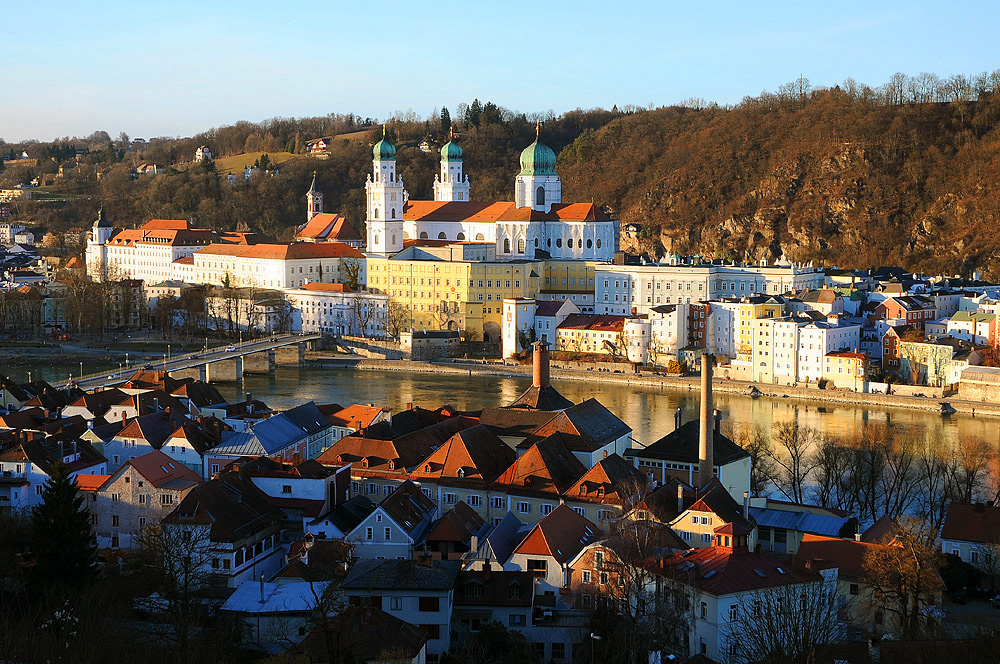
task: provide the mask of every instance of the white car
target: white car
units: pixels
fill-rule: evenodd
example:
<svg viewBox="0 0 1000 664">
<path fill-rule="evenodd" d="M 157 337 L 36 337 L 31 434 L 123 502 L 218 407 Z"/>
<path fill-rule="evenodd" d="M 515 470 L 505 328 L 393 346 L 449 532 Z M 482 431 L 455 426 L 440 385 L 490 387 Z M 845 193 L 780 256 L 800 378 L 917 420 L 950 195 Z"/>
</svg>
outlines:
<svg viewBox="0 0 1000 664">
<path fill-rule="evenodd" d="M 226 347 L 225 351 L 228 352 L 232 352 L 236 351 L 236 347 L 234 345 L 230 345 Z"/>
</svg>

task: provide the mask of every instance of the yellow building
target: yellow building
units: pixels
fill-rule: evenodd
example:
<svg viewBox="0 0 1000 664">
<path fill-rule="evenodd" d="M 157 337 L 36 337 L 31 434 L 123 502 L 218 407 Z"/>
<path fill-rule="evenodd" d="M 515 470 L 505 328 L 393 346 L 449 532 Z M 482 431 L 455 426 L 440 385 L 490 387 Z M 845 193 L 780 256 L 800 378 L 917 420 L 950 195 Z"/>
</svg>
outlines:
<svg viewBox="0 0 1000 664">
<path fill-rule="evenodd" d="M 832 352 L 825 355 L 824 360 L 824 378 L 831 383 L 834 387 L 858 391 L 863 389 L 867 374 L 868 359 L 866 353 L 856 352 Z"/>
<path fill-rule="evenodd" d="M 410 320 L 404 327 L 432 330 L 446 329 L 463 330 L 471 339 L 495 342 L 501 341 L 503 302 L 504 298 L 535 298 L 541 289 L 562 289 L 564 280 L 568 287 L 586 289 L 586 283 L 593 284 L 595 261 L 546 260 L 495 261 L 495 247 L 490 243 L 460 242 L 437 246 L 411 246 L 390 257 L 368 256 L 368 290 L 387 294 L 406 310 Z"/>
<path fill-rule="evenodd" d="M 760 331 L 754 327 L 754 321 L 763 318 L 777 318 L 782 316 L 784 303 L 783 298 L 773 296 L 759 295 L 741 298 L 741 300 L 729 302 L 727 308 L 734 309 L 734 327 L 733 334 L 738 357 L 742 360 L 751 361 L 754 347 L 755 336 Z"/>
</svg>

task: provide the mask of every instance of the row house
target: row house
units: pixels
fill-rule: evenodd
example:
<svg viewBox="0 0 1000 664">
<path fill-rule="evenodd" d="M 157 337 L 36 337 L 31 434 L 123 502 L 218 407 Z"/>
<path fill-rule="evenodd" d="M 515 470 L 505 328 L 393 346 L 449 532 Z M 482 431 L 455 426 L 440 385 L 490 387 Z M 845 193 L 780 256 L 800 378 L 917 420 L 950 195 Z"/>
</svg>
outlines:
<svg viewBox="0 0 1000 664">
<path fill-rule="evenodd" d="M 355 555 L 364 558 L 387 559 L 411 559 L 417 547 L 423 544 L 433 524 L 437 509 L 436 504 L 411 482 L 406 481 L 381 502 L 375 510 L 364 519 L 346 536 L 348 541 L 355 542 Z"/>
<path fill-rule="evenodd" d="M 329 447 L 332 434 L 332 426 L 313 401 L 311 401 L 267 418 L 257 423 L 249 430 L 241 432 L 223 432 L 221 442 L 205 455 L 205 478 L 215 474 L 231 462 L 242 457 L 277 456 L 287 460 L 316 458 Z"/>
<path fill-rule="evenodd" d="M 282 512 L 269 501 L 268 496 L 248 480 L 235 473 L 225 473 L 211 481 L 195 486 L 163 521 L 163 529 L 168 541 L 185 542 L 197 567 L 210 579 L 209 584 L 217 587 L 236 588 L 246 581 L 258 581 L 261 576 L 270 577 L 281 568 L 283 560 L 280 536 Z"/>
<path fill-rule="evenodd" d="M 87 497 L 87 507 L 91 513 L 92 528 L 97 539 L 98 548 L 135 549 L 141 545 L 141 533 L 146 526 L 158 525 L 183 499 L 191 489 L 202 482 L 200 475 L 174 461 L 159 451 L 152 451 L 125 463 L 110 475 L 78 476 L 78 480 Z M 96 488 L 92 488 L 97 482 L 101 482 Z"/>
<path fill-rule="evenodd" d="M 103 443 L 103 454 L 107 457 L 109 472 L 115 472 L 126 461 L 137 458 L 152 451 L 161 449 L 166 442 L 178 429 L 192 421 L 182 414 L 166 409 L 153 412 L 129 419 L 124 415 L 120 418 L 123 427 Z"/>
<path fill-rule="evenodd" d="M 54 465 L 60 462 L 65 464 L 71 478 L 86 474 L 107 474 L 107 461 L 89 442 L 62 434 L 25 440 L 0 453 L 0 509 L 17 510 L 32 508 L 40 504 L 45 485 L 51 477 Z"/>
<path fill-rule="evenodd" d="M 946 323 L 946 334 L 956 338 L 961 339 L 980 345 L 987 345 L 996 347 L 998 343 L 997 324 L 997 315 L 993 313 L 960 311 L 955 313 Z"/>
<path fill-rule="evenodd" d="M 899 295 L 888 297 L 877 304 L 874 311 L 876 317 L 889 321 L 891 325 L 909 325 L 918 329 L 922 329 L 925 322 L 933 320 L 937 317 L 934 301 L 929 297 L 917 295 Z"/>
</svg>

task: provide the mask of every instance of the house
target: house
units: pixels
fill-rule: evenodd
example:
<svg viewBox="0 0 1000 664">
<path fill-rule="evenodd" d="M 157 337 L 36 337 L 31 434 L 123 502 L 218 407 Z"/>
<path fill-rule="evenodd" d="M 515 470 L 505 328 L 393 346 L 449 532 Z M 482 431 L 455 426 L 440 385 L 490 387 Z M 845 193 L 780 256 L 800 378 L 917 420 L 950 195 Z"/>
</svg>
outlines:
<svg viewBox="0 0 1000 664">
<path fill-rule="evenodd" d="M 51 476 L 54 464 L 61 462 L 65 464 L 71 478 L 81 475 L 103 475 L 107 473 L 107 461 L 90 443 L 67 436 L 60 435 L 23 440 L 0 453 L 0 509 L 19 510 L 36 506 L 40 503 L 45 484 Z"/>
<path fill-rule="evenodd" d="M 298 650 L 307 654 L 309 662 L 320 663 L 346 662 L 350 661 L 365 664 L 427 664 L 427 654 L 428 632 L 375 607 L 350 606 L 330 620 L 326 626 L 314 629 L 299 646 Z M 332 634 L 337 653 L 330 653 L 327 645 Z"/>
<path fill-rule="evenodd" d="M 363 238 L 345 218 L 338 214 L 332 213 L 325 213 L 321 211 L 312 216 L 305 225 L 299 228 L 295 235 L 295 241 L 320 243 L 325 242 L 340 242 L 359 250 L 363 245 Z"/>
<path fill-rule="evenodd" d="M 483 537 L 477 537 L 470 541 L 470 549 L 462 557 L 464 570 L 486 570 L 493 569 L 502 570 L 504 565 L 510 558 L 514 550 L 524 539 L 532 528 L 522 523 L 512 512 L 508 511 L 506 515 L 488 529 Z"/>
<path fill-rule="evenodd" d="M 783 597 L 808 600 L 836 590 L 837 577 L 835 568 L 817 572 L 810 569 L 796 569 L 788 561 L 761 554 L 750 553 L 747 547 L 747 533 L 717 533 L 712 546 L 671 554 L 662 558 L 652 583 L 658 596 L 690 602 L 689 620 L 682 634 L 666 635 L 676 638 L 671 649 L 682 658 L 702 654 L 712 661 L 725 661 L 740 654 L 742 621 L 748 620 L 764 606 L 780 605 Z"/>
<path fill-rule="evenodd" d="M 230 595 L 220 609 L 223 615 L 232 615 L 242 623 L 243 645 L 267 652 L 281 652 L 303 641 L 310 631 L 318 603 L 317 598 L 326 594 L 330 581 L 320 581 L 290 580 L 280 583 L 249 580 L 243 583 Z"/>
<path fill-rule="evenodd" d="M 364 431 L 376 423 L 384 421 L 392 421 L 392 411 L 372 405 L 356 404 L 343 408 L 336 404 L 318 406 L 333 428 L 331 444 L 336 442 L 345 436 L 358 431 Z"/>
<path fill-rule="evenodd" d="M 693 548 L 712 547 L 718 534 L 725 527 L 735 527 L 748 536 L 752 533 L 756 524 L 749 515 L 746 506 L 736 502 L 716 476 L 711 481 L 693 496 L 694 500 L 668 524 L 679 536 Z M 754 547 L 754 538 L 749 536 L 748 545 Z"/>
<path fill-rule="evenodd" d="M 180 503 L 190 490 L 202 481 L 199 474 L 174 461 L 160 451 L 152 451 L 124 463 L 110 476 L 96 475 L 105 478 L 96 490 L 89 491 L 87 506 L 92 515 L 92 524 L 99 548 L 134 549 L 139 547 L 141 532 L 148 525 L 156 525 Z M 81 479 L 81 489 L 87 480 Z"/>
<path fill-rule="evenodd" d="M 561 323 L 571 315 L 580 313 L 579 307 L 569 299 L 562 300 L 540 300 L 535 303 L 534 322 L 535 338 L 553 345 L 556 339 L 556 331 Z"/>
<path fill-rule="evenodd" d="M 533 431 L 518 447 L 519 452 L 526 451 L 537 442 L 555 433 L 559 433 L 569 449 L 585 468 L 591 468 L 599 460 L 606 458 L 612 454 L 622 455 L 631 445 L 631 428 L 594 398 L 578 403 L 558 412 L 544 424 Z"/>
<path fill-rule="evenodd" d="M 373 512 L 364 519 L 347 535 L 347 539 L 355 543 L 355 553 L 359 558 L 391 559 L 410 559 L 417 547 L 423 544 L 432 525 L 434 516 L 437 512 L 436 505 L 412 482 L 406 481 L 385 498 Z"/>
<path fill-rule="evenodd" d="M 310 401 L 304 404 L 272 416 L 255 424 L 251 430 L 242 432 L 224 432 L 221 443 L 213 448 L 206 458 L 209 473 L 213 474 L 233 460 L 246 456 L 280 456 L 285 459 L 314 459 L 329 447 L 332 427 L 314 403 Z"/>
<path fill-rule="evenodd" d="M 485 535 L 489 528 L 487 522 L 474 510 L 461 500 L 443 515 L 432 527 L 425 540 L 427 550 L 431 553 L 432 557 L 448 560 L 458 560 L 471 550 L 474 538 Z"/>
<path fill-rule="evenodd" d="M 205 459 L 210 450 L 221 442 L 223 432 L 230 428 L 218 419 L 213 417 L 203 418 L 199 417 L 197 421 L 186 421 L 170 434 L 159 449 L 175 461 L 191 469 L 207 480 Z"/>
<path fill-rule="evenodd" d="M 956 555 L 965 562 L 981 568 L 988 564 L 996 565 L 1000 554 L 1000 507 L 979 503 L 974 504 L 951 502 L 940 533 L 942 553 Z M 991 570 L 994 574 L 998 570 Z"/>
<path fill-rule="evenodd" d="M 108 461 L 108 470 L 113 473 L 125 462 L 153 451 L 161 449 L 177 430 L 191 421 L 183 415 L 169 409 L 162 411 L 156 411 L 129 419 L 124 415 L 120 418 L 124 426 L 109 440 L 104 443 L 103 452 Z"/>
<path fill-rule="evenodd" d="M 236 589 L 245 581 L 258 581 L 261 576 L 269 577 L 282 567 L 282 559 L 279 535 L 282 513 L 270 503 L 267 496 L 249 481 L 234 473 L 224 473 L 216 479 L 194 487 L 163 521 L 163 530 L 172 536 L 177 534 L 197 548 L 199 563 L 205 573 L 209 575 L 212 585 Z"/>
<path fill-rule="evenodd" d="M 671 432 L 643 448 L 635 447 L 627 449 L 623 455 L 625 459 L 634 463 L 638 469 L 660 485 L 671 479 L 677 479 L 691 485 L 696 483 L 698 474 L 700 422 L 694 419 L 680 426 L 681 412 L 675 415 L 678 426 Z M 741 500 L 744 492 L 749 491 L 750 465 L 750 455 L 738 445 L 721 432 L 720 420 L 716 418 L 713 429 L 713 471 L 735 500 Z"/>
<path fill-rule="evenodd" d="M 936 310 L 933 298 L 919 295 L 893 295 L 879 302 L 875 309 L 876 318 L 886 319 L 890 325 L 908 325 L 922 330 L 925 322 L 936 319 Z"/>
<path fill-rule="evenodd" d="M 803 505 L 761 497 L 749 498 L 748 516 L 756 522 L 756 551 L 781 555 L 795 555 L 806 535 L 836 538 L 845 537 L 853 537 L 858 526 L 857 520 L 840 511 L 812 505 Z"/>
<path fill-rule="evenodd" d="M 824 356 L 824 368 L 823 377 L 827 382 L 828 388 L 847 389 L 858 391 L 864 391 L 868 375 L 868 358 L 866 354 L 860 352 L 840 351 L 828 353 Z"/>
<path fill-rule="evenodd" d="M 209 161 L 213 158 L 211 150 L 208 146 L 203 145 L 198 147 L 196 151 L 194 161 L 197 162 Z"/>
<path fill-rule="evenodd" d="M 568 586 L 570 578 L 569 564 L 585 546 L 602 538 L 604 534 L 599 527 L 565 505 L 560 505 L 536 524 L 520 544 L 515 547 L 510 558 L 504 565 L 506 571 L 526 570 L 536 578 L 535 593 L 555 597 L 560 589 Z"/>
<path fill-rule="evenodd" d="M 359 560 L 351 567 L 339 588 L 339 592 L 346 597 L 351 606 L 376 608 L 402 621 L 418 627 L 428 634 L 426 662 L 436 664 L 451 647 L 451 625 L 455 587 L 462 563 L 456 561 L 436 561 L 423 558 L 419 561 L 409 560 Z"/>
<path fill-rule="evenodd" d="M 463 648 L 473 635 L 492 622 L 498 622 L 510 631 L 525 635 L 531 643 L 538 641 L 532 618 L 534 602 L 533 592 L 534 580 L 529 571 L 494 571 L 486 569 L 478 571 L 463 571 L 459 573 L 455 589 L 452 621 L 453 647 Z"/>
</svg>

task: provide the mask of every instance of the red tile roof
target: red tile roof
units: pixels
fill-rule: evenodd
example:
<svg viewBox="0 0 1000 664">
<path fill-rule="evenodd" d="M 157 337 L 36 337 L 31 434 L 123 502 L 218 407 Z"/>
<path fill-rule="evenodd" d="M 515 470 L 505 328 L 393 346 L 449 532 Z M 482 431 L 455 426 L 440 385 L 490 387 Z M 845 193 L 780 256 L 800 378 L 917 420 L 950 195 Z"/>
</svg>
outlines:
<svg viewBox="0 0 1000 664">
<path fill-rule="evenodd" d="M 952 502 L 948 508 L 948 512 L 941 531 L 941 539 L 955 540 L 982 543 L 995 543 L 1000 542 L 1000 507 L 994 507 L 990 505 L 961 503 Z"/>
<path fill-rule="evenodd" d="M 200 254 L 227 255 L 267 260 L 288 260 L 334 258 L 364 258 L 363 254 L 350 246 L 341 242 L 326 242 L 322 243 L 299 242 L 288 244 L 272 244 L 264 243 L 252 245 L 238 245 L 212 244 L 196 253 Z"/>
<path fill-rule="evenodd" d="M 125 465 L 130 465 L 153 485 L 158 487 L 171 480 L 182 480 L 196 484 L 202 481 L 201 477 L 192 470 L 158 450 L 155 450 L 139 457 L 129 460 Z"/>
<path fill-rule="evenodd" d="M 797 569 L 788 561 L 761 554 L 750 553 L 743 551 L 733 552 L 730 548 L 711 546 L 665 556 L 661 562 L 662 573 L 716 596 L 800 583 L 818 581 L 822 578 L 818 573 Z"/>
<path fill-rule="evenodd" d="M 75 477 L 79 489 L 83 491 L 96 491 L 112 476 L 103 474 L 77 474 Z"/>
<path fill-rule="evenodd" d="M 563 322 L 558 325 L 558 329 L 575 329 L 588 330 L 602 332 L 618 332 L 622 331 L 626 316 L 622 316 L 591 314 L 570 314 Z"/>
<path fill-rule="evenodd" d="M 537 555 L 551 555 L 560 565 L 572 559 L 587 545 L 602 538 L 604 533 L 594 524 L 565 505 L 560 505 L 535 525 L 524 540 L 515 548 L 514 553 Z"/>
</svg>

